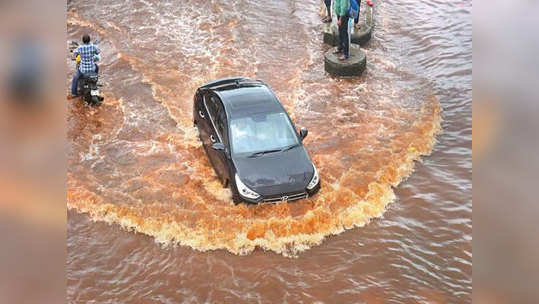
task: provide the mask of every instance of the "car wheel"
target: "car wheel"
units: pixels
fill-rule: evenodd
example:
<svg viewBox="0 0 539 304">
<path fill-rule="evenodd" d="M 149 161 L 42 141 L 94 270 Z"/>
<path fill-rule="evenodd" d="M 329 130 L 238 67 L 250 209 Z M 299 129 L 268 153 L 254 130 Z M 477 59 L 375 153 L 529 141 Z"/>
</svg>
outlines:
<svg viewBox="0 0 539 304">
<path fill-rule="evenodd" d="M 203 142 L 202 139 L 201 132 L 200 134 L 200 129 L 197 123 L 195 123 L 194 126 L 197 130 L 198 136 L 199 139 L 201 143 Z"/>
<path fill-rule="evenodd" d="M 228 184 L 232 193 L 232 199 L 235 205 L 238 205 L 242 201 L 240 197 L 239 193 L 237 190 L 237 188 L 234 182 L 228 182 Z"/>
</svg>

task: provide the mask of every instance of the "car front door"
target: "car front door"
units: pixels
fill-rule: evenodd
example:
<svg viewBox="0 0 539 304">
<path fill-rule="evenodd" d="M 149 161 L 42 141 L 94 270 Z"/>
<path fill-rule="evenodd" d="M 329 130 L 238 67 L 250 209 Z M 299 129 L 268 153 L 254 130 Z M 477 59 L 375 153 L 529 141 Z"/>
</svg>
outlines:
<svg viewBox="0 0 539 304">
<path fill-rule="evenodd" d="M 230 180 L 230 164 L 231 166 L 230 157 L 230 147 L 228 135 L 228 127 L 226 113 L 223 105 L 220 101 L 218 104 L 215 123 L 216 129 L 220 139 L 224 146 L 223 150 L 216 151 L 217 162 L 222 163 L 221 170 L 222 170 L 221 174 L 222 178 Z"/>
<path fill-rule="evenodd" d="M 224 109 L 218 97 L 213 94 L 207 94 L 204 99 L 204 104 L 209 117 L 207 118 L 208 126 L 208 131 L 203 140 L 207 146 L 206 150 L 209 158 L 217 174 L 222 181 L 229 178 L 227 159 L 224 151 L 212 149 L 212 145 L 216 143 L 222 143 L 227 148 L 227 143 L 222 139 L 224 138 L 223 134 L 225 130 L 218 126 L 222 126 L 222 122 L 224 113 Z"/>
</svg>

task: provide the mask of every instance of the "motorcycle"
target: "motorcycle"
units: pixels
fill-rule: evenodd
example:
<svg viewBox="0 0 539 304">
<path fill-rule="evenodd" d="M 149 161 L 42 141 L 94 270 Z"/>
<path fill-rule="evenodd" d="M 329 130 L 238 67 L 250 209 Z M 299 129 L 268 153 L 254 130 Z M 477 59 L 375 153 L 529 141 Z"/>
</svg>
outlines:
<svg viewBox="0 0 539 304">
<path fill-rule="evenodd" d="M 98 106 L 104 101 L 104 97 L 100 95 L 99 87 L 103 85 L 98 83 L 99 79 L 98 73 L 94 72 L 90 72 L 82 75 L 79 79 L 77 89 L 78 96 L 79 96 L 85 101 L 87 105 L 94 106 Z M 76 41 L 72 41 L 70 47 L 70 51 L 72 54 L 79 45 Z M 76 56 L 77 57 L 72 56 L 72 60 L 76 62 L 76 67 L 78 70 L 80 63 L 80 55 Z"/>
</svg>

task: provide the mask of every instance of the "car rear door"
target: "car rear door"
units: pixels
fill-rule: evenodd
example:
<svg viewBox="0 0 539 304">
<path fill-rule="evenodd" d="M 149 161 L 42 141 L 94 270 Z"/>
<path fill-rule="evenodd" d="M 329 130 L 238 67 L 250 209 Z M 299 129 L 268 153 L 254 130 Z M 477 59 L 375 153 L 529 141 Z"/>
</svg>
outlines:
<svg viewBox="0 0 539 304">
<path fill-rule="evenodd" d="M 209 97 L 206 96 L 210 93 L 204 92 L 201 95 L 200 100 L 196 104 L 195 115 L 197 115 L 197 125 L 202 143 L 205 150 L 211 149 L 210 137 L 211 127 L 210 116 L 207 109 L 205 100 Z"/>
</svg>

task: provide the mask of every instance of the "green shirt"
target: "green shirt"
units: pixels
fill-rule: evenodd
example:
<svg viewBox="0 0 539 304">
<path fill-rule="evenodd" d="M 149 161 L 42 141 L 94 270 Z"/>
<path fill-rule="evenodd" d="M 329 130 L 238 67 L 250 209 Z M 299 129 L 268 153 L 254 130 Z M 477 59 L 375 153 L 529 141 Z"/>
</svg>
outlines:
<svg viewBox="0 0 539 304">
<path fill-rule="evenodd" d="M 334 0 L 334 11 L 336 12 L 337 16 L 345 16 L 347 13 L 349 6 L 349 0 Z"/>
</svg>

